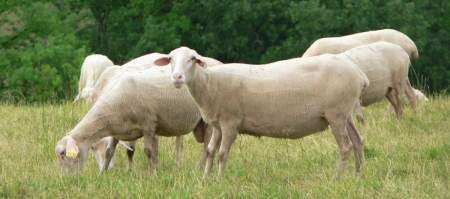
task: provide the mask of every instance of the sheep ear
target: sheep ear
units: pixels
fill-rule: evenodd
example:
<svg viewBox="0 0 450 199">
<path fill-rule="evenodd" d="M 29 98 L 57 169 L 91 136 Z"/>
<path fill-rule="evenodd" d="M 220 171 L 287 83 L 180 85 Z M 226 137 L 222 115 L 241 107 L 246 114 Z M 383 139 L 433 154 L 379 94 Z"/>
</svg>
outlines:
<svg viewBox="0 0 450 199">
<path fill-rule="evenodd" d="M 119 140 L 119 144 L 123 146 L 128 149 L 128 150 L 133 151 L 133 150 L 129 144 L 129 143 L 125 141 Z"/>
<path fill-rule="evenodd" d="M 204 68 L 206 68 L 206 66 L 205 62 L 204 62 L 202 57 L 200 55 L 196 55 L 195 57 L 196 61 L 197 64 Z"/>
<path fill-rule="evenodd" d="M 155 64 L 158 66 L 164 66 L 170 63 L 170 58 L 167 56 L 163 57 L 162 57 L 154 61 L 154 65 Z"/>
<path fill-rule="evenodd" d="M 73 158 L 76 158 L 78 156 L 79 150 L 78 145 L 77 147 L 76 142 L 72 137 L 68 136 L 67 137 L 67 143 L 65 151 L 65 156 Z"/>
</svg>

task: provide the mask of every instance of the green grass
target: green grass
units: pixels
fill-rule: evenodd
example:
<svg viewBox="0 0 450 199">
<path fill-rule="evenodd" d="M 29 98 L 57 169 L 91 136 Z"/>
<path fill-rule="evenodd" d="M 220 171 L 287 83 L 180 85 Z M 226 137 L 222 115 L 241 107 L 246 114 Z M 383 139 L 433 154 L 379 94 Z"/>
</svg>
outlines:
<svg viewBox="0 0 450 199">
<path fill-rule="evenodd" d="M 338 155 L 337 145 L 330 130 L 297 140 L 258 138 L 250 136 L 239 136 L 231 148 L 225 177 L 217 177 L 217 163 L 213 168 L 214 175 L 207 179 L 202 179 L 202 173 L 195 169 L 201 153 L 202 145 L 195 142 L 192 134 L 186 137 L 181 168 L 175 167 L 175 138 L 162 138 L 160 145 L 160 164 L 157 169 L 158 177 L 148 175 L 147 161 L 143 152 L 142 141 L 138 142 L 135 157 L 134 172 L 126 172 L 126 153 L 123 147 L 118 148 L 118 154 L 115 169 L 98 176 L 98 169 L 94 158 L 90 155 L 83 173 L 75 176 L 60 176 L 54 151 L 55 144 L 69 131 L 74 127 L 87 111 L 88 107 L 69 103 L 61 105 L 15 105 L 6 103 L 0 104 L 0 198 L 450 198 L 450 101 L 448 97 L 435 96 L 427 103 L 420 103 L 417 115 L 409 107 L 405 110 L 402 124 L 398 124 L 394 114 L 387 111 L 386 101 L 363 110 L 367 122 L 366 126 L 356 125 L 365 139 L 365 160 L 363 168 L 364 177 L 355 178 L 353 174 L 354 164 L 352 159 L 341 178 L 334 179 Z"/>
</svg>

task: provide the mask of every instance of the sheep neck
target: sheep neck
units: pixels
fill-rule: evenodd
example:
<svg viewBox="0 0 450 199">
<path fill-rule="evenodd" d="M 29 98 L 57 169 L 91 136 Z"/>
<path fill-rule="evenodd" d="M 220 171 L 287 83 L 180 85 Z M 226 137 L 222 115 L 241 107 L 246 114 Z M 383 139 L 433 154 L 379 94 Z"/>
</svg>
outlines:
<svg viewBox="0 0 450 199">
<path fill-rule="evenodd" d="M 193 78 L 188 82 L 186 84 L 190 93 L 198 107 L 199 107 L 202 114 L 203 117 L 204 115 L 204 111 L 203 113 L 202 108 L 207 106 L 209 102 L 210 103 L 214 101 L 213 96 L 212 97 L 210 93 L 211 75 L 211 71 L 207 69 L 205 69 L 201 67 L 196 67 L 196 69 L 194 72 Z"/>
</svg>

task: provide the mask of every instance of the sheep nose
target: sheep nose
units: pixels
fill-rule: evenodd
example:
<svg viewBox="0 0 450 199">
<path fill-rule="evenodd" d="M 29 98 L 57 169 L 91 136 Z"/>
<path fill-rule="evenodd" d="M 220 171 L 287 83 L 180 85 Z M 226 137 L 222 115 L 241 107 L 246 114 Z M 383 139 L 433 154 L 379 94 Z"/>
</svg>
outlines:
<svg viewBox="0 0 450 199">
<path fill-rule="evenodd" d="M 180 74 L 173 74 L 173 79 L 176 80 L 180 80 L 182 77 L 182 75 Z"/>
</svg>

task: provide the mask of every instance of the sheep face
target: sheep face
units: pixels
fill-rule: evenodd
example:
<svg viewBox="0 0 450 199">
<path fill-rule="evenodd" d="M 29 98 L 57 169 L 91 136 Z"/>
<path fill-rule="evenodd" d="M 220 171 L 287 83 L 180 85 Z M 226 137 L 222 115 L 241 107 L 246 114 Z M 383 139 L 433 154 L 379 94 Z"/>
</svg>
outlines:
<svg viewBox="0 0 450 199">
<path fill-rule="evenodd" d="M 55 150 L 58 161 L 58 167 L 61 172 L 64 173 L 76 174 L 78 172 L 83 170 L 84 163 L 86 159 L 86 151 L 82 147 L 78 147 L 75 140 L 70 136 L 66 136 L 58 142 L 56 147 Z"/>
<path fill-rule="evenodd" d="M 171 78 L 173 83 L 176 88 L 181 88 L 184 84 L 189 82 L 191 78 L 195 75 L 196 65 L 197 64 L 203 67 L 205 66 L 205 62 L 201 56 L 197 54 L 197 52 L 186 47 L 181 47 L 172 51 L 168 56 L 157 59 L 154 63 L 159 66 L 164 66 L 171 63 L 172 72 L 172 76 Z"/>
</svg>

